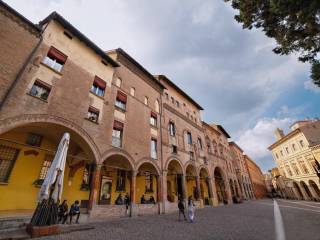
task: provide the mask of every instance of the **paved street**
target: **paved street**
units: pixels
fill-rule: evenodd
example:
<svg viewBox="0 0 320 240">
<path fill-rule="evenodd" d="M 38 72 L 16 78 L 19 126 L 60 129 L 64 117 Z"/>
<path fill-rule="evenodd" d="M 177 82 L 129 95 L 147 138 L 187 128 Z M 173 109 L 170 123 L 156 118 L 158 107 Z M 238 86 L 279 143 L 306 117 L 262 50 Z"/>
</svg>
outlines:
<svg viewBox="0 0 320 240">
<path fill-rule="evenodd" d="M 216 208 L 207 207 L 196 212 L 196 221 L 194 224 L 177 221 L 177 214 L 172 214 L 157 216 L 150 216 L 127 219 L 112 220 L 106 222 L 94 223 L 95 229 L 83 232 L 75 232 L 68 234 L 57 236 L 52 236 L 46 239 L 109 239 L 117 240 L 120 239 L 155 239 L 215 239 L 232 239 L 239 240 L 244 239 L 248 240 L 261 239 L 276 239 L 275 229 L 274 204 L 272 200 L 266 199 L 267 200 L 252 201 L 237 205 L 214 207 Z M 320 203 L 300 201 L 277 200 L 282 217 L 285 235 L 287 240 L 320 240 Z"/>
</svg>

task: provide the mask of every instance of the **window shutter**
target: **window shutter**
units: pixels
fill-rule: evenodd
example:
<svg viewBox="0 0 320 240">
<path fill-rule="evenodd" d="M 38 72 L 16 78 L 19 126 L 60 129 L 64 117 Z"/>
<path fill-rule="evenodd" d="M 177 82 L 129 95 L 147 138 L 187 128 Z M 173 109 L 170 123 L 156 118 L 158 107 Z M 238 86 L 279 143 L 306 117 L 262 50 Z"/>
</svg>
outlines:
<svg viewBox="0 0 320 240">
<path fill-rule="evenodd" d="M 99 109 L 98 109 L 94 107 L 90 106 L 89 109 L 89 111 L 94 113 L 99 114 Z"/>
<path fill-rule="evenodd" d="M 65 63 L 67 59 L 67 56 L 55 48 L 51 46 L 47 55 L 50 57 L 54 58 L 58 61 L 62 63 Z"/>
<path fill-rule="evenodd" d="M 123 130 L 124 124 L 118 121 L 114 121 L 114 123 L 113 128 L 120 131 Z"/>
<path fill-rule="evenodd" d="M 157 119 L 157 114 L 153 112 L 151 112 L 151 117 L 152 117 L 156 119 Z"/>
<path fill-rule="evenodd" d="M 127 96 L 123 93 L 119 91 L 117 93 L 117 99 L 121 101 L 122 102 L 126 103 L 127 101 Z"/>
<path fill-rule="evenodd" d="M 103 89 L 103 91 L 106 87 L 106 82 L 97 76 L 95 76 L 94 80 L 94 84 L 98 86 L 98 87 Z"/>
</svg>

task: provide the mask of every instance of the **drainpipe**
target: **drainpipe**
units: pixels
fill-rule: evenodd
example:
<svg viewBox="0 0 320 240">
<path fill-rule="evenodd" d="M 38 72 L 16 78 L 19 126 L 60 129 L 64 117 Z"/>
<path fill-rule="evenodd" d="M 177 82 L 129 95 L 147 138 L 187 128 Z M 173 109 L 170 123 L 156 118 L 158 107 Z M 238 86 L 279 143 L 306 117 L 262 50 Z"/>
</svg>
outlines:
<svg viewBox="0 0 320 240">
<path fill-rule="evenodd" d="M 161 187 L 161 193 L 162 205 L 162 212 L 165 212 L 165 199 L 163 198 L 164 188 L 164 184 L 166 184 L 167 183 L 163 183 L 163 169 L 164 171 L 163 164 L 163 150 L 162 143 L 163 145 L 162 139 L 163 141 L 162 124 L 163 109 L 162 100 L 162 93 L 160 93 L 160 134 L 161 142 L 160 140 L 161 158 L 161 172 L 160 170 L 161 177 L 160 175 L 162 184 Z"/>
<path fill-rule="evenodd" d="M 40 33 L 40 39 L 36 46 L 34 48 L 29 55 L 18 72 L 14 80 L 10 86 L 5 93 L 2 99 L 1 98 L 0 107 L 0 111 L 1 111 L 4 104 L 8 98 L 10 94 L 16 85 L 23 74 L 26 68 L 33 57 L 36 51 L 37 51 L 43 40 L 42 34 L 43 32 L 42 30 Z"/>
</svg>

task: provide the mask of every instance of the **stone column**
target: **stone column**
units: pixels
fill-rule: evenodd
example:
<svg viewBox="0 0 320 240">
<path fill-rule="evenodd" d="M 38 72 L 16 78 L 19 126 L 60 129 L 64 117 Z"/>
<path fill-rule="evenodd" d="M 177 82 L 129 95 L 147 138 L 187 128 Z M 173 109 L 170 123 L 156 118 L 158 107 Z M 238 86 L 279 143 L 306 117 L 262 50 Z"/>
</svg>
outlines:
<svg viewBox="0 0 320 240">
<path fill-rule="evenodd" d="M 304 199 L 302 200 L 310 200 L 310 199 L 303 185 L 299 182 L 299 184 L 298 182 L 301 191 Z"/>
<path fill-rule="evenodd" d="M 89 211 L 93 209 L 93 208 L 97 203 L 99 189 L 100 185 L 100 181 L 101 167 L 102 165 L 99 164 L 98 166 L 97 164 L 92 175 L 92 177 L 90 185 L 90 190 L 91 188 L 90 194 L 88 206 L 88 209 Z"/>
<path fill-rule="evenodd" d="M 225 183 L 225 189 L 227 197 L 228 204 L 232 204 L 232 200 L 231 185 L 230 187 L 229 181 L 224 181 Z"/>
<path fill-rule="evenodd" d="M 216 186 L 215 181 L 215 179 L 214 176 L 211 180 L 212 192 L 212 199 L 213 197 L 212 205 L 217 206 L 218 206 L 219 203 L 218 198 Z"/>
<path fill-rule="evenodd" d="M 161 192 L 162 187 L 161 184 L 162 186 L 161 181 L 161 176 L 157 175 L 156 178 L 157 190 L 157 194 L 156 201 L 158 205 L 158 212 L 160 215 L 161 211 L 161 206 L 163 201 L 162 200 L 162 190 Z"/>
<path fill-rule="evenodd" d="M 159 180 L 161 188 L 161 194 L 160 192 L 161 199 L 160 197 L 161 202 L 161 206 L 162 204 L 160 211 L 162 213 L 166 213 L 166 209 L 167 195 L 167 172 L 168 171 L 164 170 L 162 171 L 162 175 L 160 175 Z"/>
<path fill-rule="evenodd" d="M 202 199 L 201 193 L 200 178 L 199 176 L 196 176 L 196 187 L 198 194 L 199 199 L 198 199 L 200 202 L 200 207 L 202 208 L 204 205 L 204 199 Z"/>
<path fill-rule="evenodd" d="M 130 216 L 132 217 L 137 215 L 136 202 L 136 178 L 137 172 L 136 170 L 132 170 L 131 173 L 132 173 L 131 177 L 130 188 L 130 197 L 131 201 Z"/>
<path fill-rule="evenodd" d="M 206 180 L 208 185 L 208 193 L 209 201 L 209 205 L 213 205 L 213 199 L 214 201 L 213 192 L 212 183 L 212 179 L 208 177 Z"/>
</svg>

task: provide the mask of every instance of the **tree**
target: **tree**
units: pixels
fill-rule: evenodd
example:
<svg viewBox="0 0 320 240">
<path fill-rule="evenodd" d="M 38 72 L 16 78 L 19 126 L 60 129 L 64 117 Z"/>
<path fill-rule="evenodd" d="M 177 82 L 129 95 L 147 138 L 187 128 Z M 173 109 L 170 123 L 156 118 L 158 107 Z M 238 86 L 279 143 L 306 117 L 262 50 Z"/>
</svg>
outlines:
<svg viewBox="0 0 320 240">
<path fill-rule="evenodd" d="M 232 7 L 240 12 L 234 18 L 240 23 L 241 23 L 244 29 L 250 29 L 254 28 L 261 29 L 267 36 L 276 40 L 277 45 L 273 50 L 274 53 L 282 55 L 287 55 L 293 53 L 298 53 L 298 59 L 303 62 L 308 62 L 312 64 L 311 71 L 311 77 L 316 85 L 320 86 L 320 64 L 319 60 L 320 40 L 320 0 L 224 0 L 227 2 L 231 2 Z"/>
</svg>

